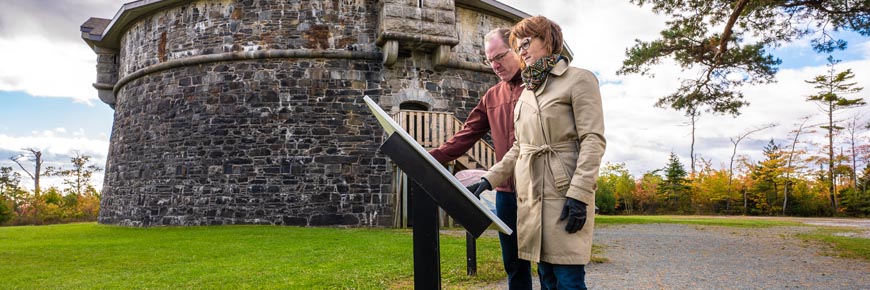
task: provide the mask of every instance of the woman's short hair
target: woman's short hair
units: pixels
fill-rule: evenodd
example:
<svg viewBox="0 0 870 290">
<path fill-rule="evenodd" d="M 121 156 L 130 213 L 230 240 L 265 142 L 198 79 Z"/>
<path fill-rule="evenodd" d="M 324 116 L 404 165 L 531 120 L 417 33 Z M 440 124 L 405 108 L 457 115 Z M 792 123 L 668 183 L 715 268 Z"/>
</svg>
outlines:
<svg viewBox="0 0 870 290">
<path fill-rule="evenodd" d="M 537 37 L 543 40 L 544 48 L 552 54 L 557 54 L 562 52 L 563 44 L 563 36 L 559 25 L 543 16 L 532 16 L 524 19 L 512 27 L 509 41 L 512 49 L 516 52 L 517 46 L 517 40 L 529 37 Z"/>
</svg>

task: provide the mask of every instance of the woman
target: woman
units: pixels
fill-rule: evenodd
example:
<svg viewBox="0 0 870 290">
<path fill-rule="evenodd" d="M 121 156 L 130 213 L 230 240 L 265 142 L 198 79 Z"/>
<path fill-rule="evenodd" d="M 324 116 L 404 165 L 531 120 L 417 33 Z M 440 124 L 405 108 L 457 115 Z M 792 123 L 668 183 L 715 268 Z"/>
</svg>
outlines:
<svg viewBox="0 0 870 290">
<path fill-rule="evenodd" d="M 538 263 L 539 275 L 543 289 L 586 289 L 584 265 L 590 261 L 594 219 L 594 206 L 597 174 L 605 147 L 603 116 L 598 82 L 595 76 L 587 70 L 567 66 L 569 61 L 561 54 L 563 40 L 560 27 L 543 16 L 534 16 L 523 20 L 513 27 L 510 38 L 511 46 L 521 58 L 522 76 L 525 87 L 514 110 L 514 120 L 516 140 L 506 156 L 485 174 L 479 183 L 468 187 L 474 192 L 490 188 L 490 184 L 500 184 L 511 175 L 515 176 L 518 203 L 517 227 L 520 258 Z"/>
</svg>

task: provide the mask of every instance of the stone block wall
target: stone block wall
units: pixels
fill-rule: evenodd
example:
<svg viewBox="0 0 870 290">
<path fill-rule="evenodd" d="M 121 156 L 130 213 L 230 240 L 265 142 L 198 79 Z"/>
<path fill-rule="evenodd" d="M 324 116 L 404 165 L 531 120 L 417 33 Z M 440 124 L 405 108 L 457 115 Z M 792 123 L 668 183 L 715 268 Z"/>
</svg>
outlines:
<svg viewBox="0 0 870 290">
<path fill-rule="evenodd" d="M 388 159 L 376 153 L 382 134 L 360 99 L 368 87 L 379 87 L 377 63 L 352 63 L 342 60 L 281 60 L 221 63 L 195 66 L 153 74 L 128 83 L 120 92 L 116 110 L 100 222 L 129 225 L 199 225 L 247 223 L 293 225 L 389 225 L 391 221 L 390 167 Z M 377 97 L 377 92 L 367 92 Z"/>
<path fill-rule="evenodd" d="M 121 78 L 133 72 L 165 61 L 226 52 L 238 52 L 279 49 L 356 50 L 375 51 L 375 5 L 373 0 L 325 0 L 293 1 L 261 0 L 201 0 L 158 11 L 126 29 L 121 40 L 120 56 L 122 65 L 120 74 Z"/>
<path fill-rule="evenodd" d="M 264 0 L 199 0 L 165 7 L 141 17 L 123 29 L 116 60 L 112 58 L 115 78 L 103 72 L 100 82 L 114 83 L 115 112 L 99 222 L 133 226 L 176 225 L 259 224 L 310 226 L 334 225 L 353 226 L 392 226 L 393 216 L 392 162 L 377 151 L 384 134 L 361 98 L 368 94 L 389 112 L 396 112 L 403 101 L 425 102 L 432 111 L 450 111 L 463 120 L 497 78 L 488 71 L 435 67 L 432 50 L 408 48 L 391 67 L 383 65 L 377 40 L 378 0 L 326 0 L 294 1 Z M 424 3 L 444 3 L 435 10 L 451 11 L 450 17 L 459 16 L 460 43 L 453 48 L 453 60 L 478 63 L 483 52 L 482 37 L 495 24 L 479 25 L 479 21 L 499 22 L 473 11 L 444 6 L 450 1 L 428 1 Z M 276 52 L 287 57 L 251 56 L 258 52 Z M 230 56 L 203 62 L 205 56 Z"/>
<path fill-rule="evenodd" d="M 482 63 L 485 58 L 483 38 L 488 32 L 494 29 L 503 27 L 508 28 L 512 27 L 514 23 L 505 19 L 495 16 L 468 9 L 457 8 L 456 14 L 457 14 L 456 26 L 457 34 L 462 41 L 452 48 L 453 58 L 458 60 L 475 63 Z M 469 41 L 467 40 L 476 40 L 477 41 Z"/>
<path fill-rule="evenodd" d="M 380 32 L 389 32 L 413 35 L 425 35 L 435 37 L 455 38 L 455 5 L 453 0 L 381 0 L 379 15 Z"/>
</svg>

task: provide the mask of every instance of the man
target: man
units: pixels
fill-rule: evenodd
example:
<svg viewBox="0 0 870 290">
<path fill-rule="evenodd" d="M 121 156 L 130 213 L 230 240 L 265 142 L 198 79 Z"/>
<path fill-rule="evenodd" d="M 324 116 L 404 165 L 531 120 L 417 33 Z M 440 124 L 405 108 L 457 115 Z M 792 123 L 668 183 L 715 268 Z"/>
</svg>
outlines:
<svg viewBox="0 0 870 290">
<path fill-rule="evenodd" d="M 510 29 L 500 28 L 491 31 L 485 35 L 485 62 L 491 68 L 501 81 L 489 89 L 469 115 L 462 129 L 440 147 L 429 152 L 439 163 L 445 163 L 456 159 L 466 152 L 490 130 L 497 160 L 501 160 L 515 141 L 513 119 L 513 110 L 523 90 L 520 72 L 520 59 L 508 44 Z M 514 181 L 510 178 L 496 188 L 496 215 L 514 231 L 511 235 L 499 234 L 504 266 L 508 278 L 509 289 L 532 289 L 530 262 L 518 258 L 516 226 L 517 218 L 517 206 Z"/>
</svg>

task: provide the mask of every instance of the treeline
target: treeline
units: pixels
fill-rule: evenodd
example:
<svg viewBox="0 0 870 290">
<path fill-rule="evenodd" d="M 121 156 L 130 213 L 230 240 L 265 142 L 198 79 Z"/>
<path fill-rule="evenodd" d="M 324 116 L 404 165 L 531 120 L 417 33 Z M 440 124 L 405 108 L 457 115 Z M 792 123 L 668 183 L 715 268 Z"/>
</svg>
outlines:
<svg viewBox="0 0 870 290">
<path fill-rule="evenodd" d="M 828 171 L 821 168 L 821 164 L 827 164 L 827 160 L 822 160 L 817 156 L 798 158 L 800 162 L 792 161 L 789 167 L 788 157 L 791 153 L 771 141 L 764 149 L 765 160 L 753 162 L 745 158 L 738 159 L 733 168 L 714 168 L 708 160 L 698 159 L 698 171 L 693 174 L 688 172 L 674 153 L 663 168 L 647 172 L 640 176 L 632 176 L 623 164 L 605 164 L 600 173 L 595 201 L 601 214 L 671 214 L 795 216 L 870 216 L 870 162 L 859 171 L 844 162 L 847 156 L 840 156 L 837 165 L 833 169 L 833 182 L 828 176 Z M 834 195 L 829 194 L 833 183 Z"/>
<path fill-rule="evenodd" d="M 815 94 L 808 96 L 806 100 L 817 104 L 826 120 L 821 124 L 807 124 L 810 116 L 805 117 L 789 138 L 790 143 L 783 146 L 771 140 L 763 150 L 764 160 L 753 162 L 744 157 L 735 159 L 739 142 L 751 134 L 776 126 L 771 124 L 746 131 L 731 139 L 733 152 L 727 168 L 714 168 L 707 159 L 696 158 L 694 150 L 695 123 L 699 115 L 696 107 L 688 102 L 685 108 L 692 124 L 691 171 L 687 172 L 675 154 L 671 153 L 670 161 L 662 168 L 650 171 L 636 177 L 631 175 L 623 164 L 607 164 L 601 169 L 596 200 L 600 212 L 610 214 L 723 214 L 815 216 L 870 216 L 870 145 L 865 133 L 870 127 L 870 122 L 864 122 L 860 113 L 843 121 L 835 116 L 838 111 L 862 107 L 867 104 L 862 97 L 847 98 L 862 91 L 853 80 L 854 76 L 850 68 L 840 72 L 835 67 L 840 61 L 828 56 L 828 72 L 805 81 L 817 89 Z M 816 127 L 824 130 L 826 144 L 807 143 L 806 149 L 798 149 L 801 136 L 812 133 Z"/>
<path fill-rule="evenodd" d="M 100 193 L 89 183 L 93 173 L 102 170 L 94 165 L 87 164 L 91 157 L 78 154 L 70 159 L 72 165 L 71 169 L 48 167 L 43 174 L 37 170 L 37 175 L 54 176 L 62 178 L 63 187 L 59 188 L 54 186 L 42 190 L 37 186 L 33 192 L 21 186 L 22 176 L 10 167 L 0 167 L 0 225 L 38 225 L 86 221 L 94 221 L 98 218 L 100 199 Z M 32 178 L 31 171 L 26 171 Z M 42 165 L 40 160 L 37 164 Z"/>
</svg>

